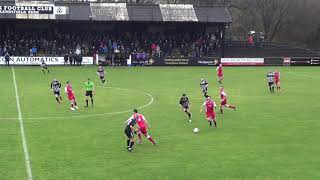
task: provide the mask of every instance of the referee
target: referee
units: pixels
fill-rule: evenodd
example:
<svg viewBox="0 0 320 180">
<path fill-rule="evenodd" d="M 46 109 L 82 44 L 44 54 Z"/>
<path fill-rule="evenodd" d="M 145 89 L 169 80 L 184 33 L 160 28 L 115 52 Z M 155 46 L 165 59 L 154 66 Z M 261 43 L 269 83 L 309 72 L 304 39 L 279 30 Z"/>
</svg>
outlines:
<svg viewBox="0 0 320 180">
<path fill-rule="evenodd" d="M 86 101 L 86 106 L 84 107 L 88 108 L 88 104 L 89 98 L 90 96 L 92 106 L 93 108 L 93 98 L 94 88 L 94 84 L 90 79 L 89 77 L 86 83 L 85 81 L 85 85 L 86 93 L 85 91 Z"/>
</svg>

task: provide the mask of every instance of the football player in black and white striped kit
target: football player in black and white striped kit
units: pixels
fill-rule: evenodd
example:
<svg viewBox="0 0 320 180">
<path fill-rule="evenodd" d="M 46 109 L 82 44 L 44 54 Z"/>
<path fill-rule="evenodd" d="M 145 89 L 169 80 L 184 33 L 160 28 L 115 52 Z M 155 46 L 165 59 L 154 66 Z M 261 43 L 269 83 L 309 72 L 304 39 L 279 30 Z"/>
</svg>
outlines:
<svg viewBox="0 0 320 180">
<path fill-rule="evenodd" d="M 106 85 L 105 75 L 105 71 L 103 67 L 101 66 L 100 65 L 97 71 L 97 75 L 98 74 L 103 84 Z"/>
<path fill-rule="evenodd" d="M 190 111 L 190 107 L 191 105 L 189 99 L 186 95 L 187 94 L 183 94 L 181 98 L 179 103 L 184 112 L 187 114 L 189 118 L 189 122 L 191 123 L 192 121 L 191 119 L 192 115 Z"/>
<path fill-rule="evenodd" d="M 58 103 L 60 104 L 62 100 L 61 93 L 60 94 L 61 83 L 56 79 L 54 79 L 51 84 L 50 87 L 51 87 L 51 91 L 53 91 L 55 97 Z"/>
<path fill-rule="evenodd" d="M 202 92 L 205 98 L 209 97 L 208 96 L 207 92 L 208 90 L 208 82 L 202 77 L 200 82 L 200 86 L 202 90 Z"/>
<path fill-rule="evenodd" d="M 47 65 L 43 59 L 41 61 L 41 66 L 40 64 L 41 68 L 41 69 L 45 75 L 45 71 L 46 69 L 49 74 L 50 72 Z"/>
<path fill-rule="evenodd" d="M 267 73 L 267 80 L 269 88 L 271 93 L 274 93 L 274 73 L 271 71 Z"/>
<path fill-rule="evenodd" d="M 132 150 L 132 148 L 134 144 L 134 127 L 136 124 L 136 120 L 133 118 L 129 118 L 128 120 L 123 123 L 124 124 L 126 124 L 124 131 L 124 132 L 126 135 L 128 139 L 127 140 L 127 149 L 130 153 Z"/>
</svg>

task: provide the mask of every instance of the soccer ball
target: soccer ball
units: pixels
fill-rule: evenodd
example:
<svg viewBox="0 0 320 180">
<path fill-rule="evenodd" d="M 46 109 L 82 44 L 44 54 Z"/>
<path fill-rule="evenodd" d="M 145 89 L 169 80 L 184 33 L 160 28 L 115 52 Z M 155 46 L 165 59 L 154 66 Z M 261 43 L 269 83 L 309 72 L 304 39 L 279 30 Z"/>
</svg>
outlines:
<svg viewBox="0 0 320 180">
<path fill-rule="evenodd" d="M 200 132 L 199 131 L 199 129 L 198 128 L 194 128 L 193 132 L 196 133 Z"/>
</svg>

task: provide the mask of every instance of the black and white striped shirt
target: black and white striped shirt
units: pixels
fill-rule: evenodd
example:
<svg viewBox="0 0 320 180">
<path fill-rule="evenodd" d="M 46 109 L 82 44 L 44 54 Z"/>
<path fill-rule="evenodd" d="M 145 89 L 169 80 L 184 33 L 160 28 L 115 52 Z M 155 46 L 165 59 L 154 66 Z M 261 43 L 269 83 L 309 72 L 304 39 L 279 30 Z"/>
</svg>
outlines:
<svg viewBox="0 0 320 180">
<path fill-rule="evenodd" d="M 270 83 L 274 82 L 274 73 L 273 72 L 269 72 L 267 75 L 267 81 Z"/>
<path fill-rule="evenodd" d="M 190 103 L 188 97 L 181 97 L 180 101 L 180 105 L 185 108 L 189 107 Z"/>
<path fill-rule="evenodd" d="M 206 90 L 208 86 L 208 82 L 206 80 L 202 80 L 200 83 L 200 88 L 201 86 L 202 90 Z"/>
<path fill-rule="evenodd" d="M 61 83 L 60 82 L 56 80 L 57 81 L 52 81 L 51 86 L 50 86 L 53 91 L 55 92 L 59 92 L 61 87 Z"/>
</svg>

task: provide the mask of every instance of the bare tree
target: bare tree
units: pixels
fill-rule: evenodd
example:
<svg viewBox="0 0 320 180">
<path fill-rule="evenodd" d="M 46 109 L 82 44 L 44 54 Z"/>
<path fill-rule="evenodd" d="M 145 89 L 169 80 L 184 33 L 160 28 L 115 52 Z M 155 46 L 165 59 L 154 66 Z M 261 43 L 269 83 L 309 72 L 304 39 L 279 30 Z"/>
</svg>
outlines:
<svg viewBox="0 0 320 180">
<path fill-rule="evenodd" d="M 290 6 L 294 4 L 294 0 L 254 0 L 252 4 L 253 4 L 254 11 L 257 13 L 255 14 L 260 16 L 259 18 L 261 23 L 267 40 L 272 41 L 280 30 L 281 28 L 285 26 L 287 22 L 286 21 L 288 18 L 290 11 Z"/>
</svg>

